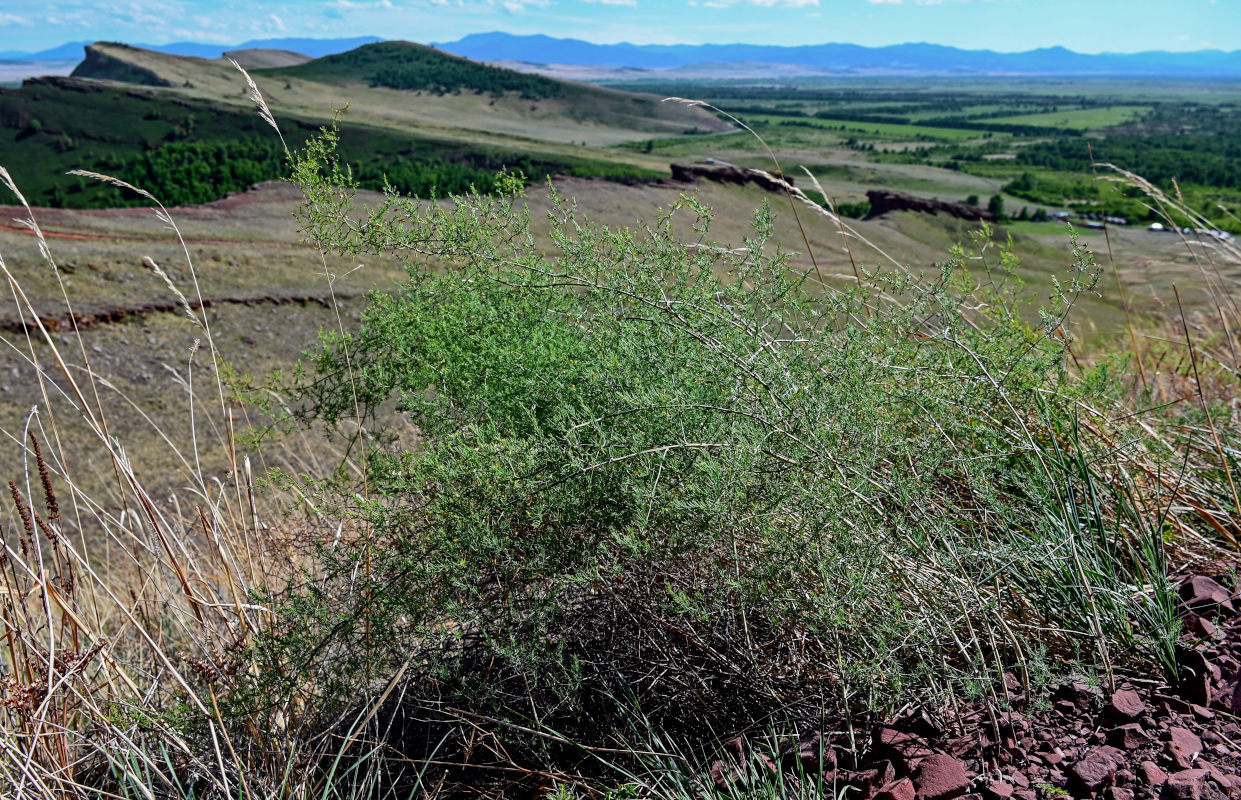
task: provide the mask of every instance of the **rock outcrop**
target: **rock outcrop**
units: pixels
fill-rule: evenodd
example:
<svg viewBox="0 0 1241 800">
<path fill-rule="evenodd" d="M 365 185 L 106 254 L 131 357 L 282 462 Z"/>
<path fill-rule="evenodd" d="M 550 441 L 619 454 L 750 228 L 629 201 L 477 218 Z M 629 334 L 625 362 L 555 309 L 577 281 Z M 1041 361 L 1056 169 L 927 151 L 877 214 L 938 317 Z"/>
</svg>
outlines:
<svg viewBox="0 0 1241 800">
<path fill-rule="evenodd" d="M 871 208 L 868 219 L 896 211 L 909 211 L 937 215 L 941 214 L 965 220 L 996 222 L 996 216 L 990 212 L 976 206 L 953 202 L 928 199 L 890 190 L 868 190 L 867 195 Z"/>
<path fill-rule="evenodd" d="M 127 48 L 131 50 L 137 50 L 126 45 L 114 44 L 107 44 L 104 48 L 97 45 L 87 45 L 85 49 L 86 57 L 69 76 L 75 78 L 87 78 L 150 86 L 172 86 L 170 82 L 148 69 L 115 57 L 107 52 L 105 48 Z"/>
<path fill-rule="evenodd" d="M 760 171 L 752 170 L 729 164 L 680 164 L 674 163 L 670 165 L 674 180 L 682 182 L 695 182 L 702 180 L 725 184 L 742 185 L 753 184 L 769 191 L 784 192 L 785 188 L 776 180 Z M 784 180 L 790 185 L 794 184 L 793 178 L 785 176 Z"/>
</svg>

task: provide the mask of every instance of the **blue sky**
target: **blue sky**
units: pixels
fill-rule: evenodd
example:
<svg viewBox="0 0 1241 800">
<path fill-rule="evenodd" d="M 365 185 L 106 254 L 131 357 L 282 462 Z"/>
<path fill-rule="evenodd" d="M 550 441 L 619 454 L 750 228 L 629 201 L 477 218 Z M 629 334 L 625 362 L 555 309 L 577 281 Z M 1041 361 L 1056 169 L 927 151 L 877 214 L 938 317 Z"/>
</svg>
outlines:
<svg viewBox="0 0 1241 800">
<path fill-rule="evenodd" d="M 248 0 L 0 0 L 0 50 L 37 51 L 69 41 L 106 39 L 157 44 L 179 41 L 233 44 L 250 39 L 292 36 L 324 38 L 370 35 L 424 42 L 453 40 L 470 33 L 496 30 L 578 38 L 596 42 L 805 44 L 843 41 L 871 46 L 922 41 L 974 49 L 1013 51 L 1056 45 L 1084 52 L 1149 50 L 1241 49 L 1241 0 L 731 0 Z"/>
</svg>

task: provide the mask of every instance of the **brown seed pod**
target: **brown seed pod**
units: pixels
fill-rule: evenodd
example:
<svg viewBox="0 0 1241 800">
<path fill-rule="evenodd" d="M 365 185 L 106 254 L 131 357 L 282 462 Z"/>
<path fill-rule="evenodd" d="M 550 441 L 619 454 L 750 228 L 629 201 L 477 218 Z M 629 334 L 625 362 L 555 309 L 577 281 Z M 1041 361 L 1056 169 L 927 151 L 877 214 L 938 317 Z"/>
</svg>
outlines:
<svg viewBox="0 0 1241 800">
<path fill-rule="evenodd" d="M 33 540 L 36 536 L 35 529 L 28 504 L 24 500 L 22 495 L 15 482 L 11 479 L 8 483 L 14 503 L 24 526 L 27 538 Z"/>
<path fill-rule="evenodd" d="M 49 520 L 54 521 L 60 518 L 59 506 L 51 479 L 50 472 L 42 453 L 40 443 L 32 430 L 29 434 L 35 455 L 39 474 L 45 497 Z"/>
</svg>

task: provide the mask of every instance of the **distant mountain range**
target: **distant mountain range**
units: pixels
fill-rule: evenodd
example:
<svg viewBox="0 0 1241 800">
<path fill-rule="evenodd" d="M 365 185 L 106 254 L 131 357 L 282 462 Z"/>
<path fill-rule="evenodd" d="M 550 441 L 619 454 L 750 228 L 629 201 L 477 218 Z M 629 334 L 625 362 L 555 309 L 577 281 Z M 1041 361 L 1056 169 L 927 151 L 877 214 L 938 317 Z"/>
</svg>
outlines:
<svg viewBox="0 0 1241 800">
<path fill-rule="evenodd" d="M 782 74 L 816 75 L 919 74 L 956 75 L 1144 76 L 1176 78 L 1241 77 L 1241 51 L 1149 52 L 1129 54 L 1084 54 L 1057 47 L 1014 53 L 962 49 L 932 44 L 906 44 L 872 48 L 848 44 L 789 46 L 738 44 L 668 45 L 599 44 L 540 35 L 524 36 L 496 32 L 470 35 L 456 41 L 436 44 L 441 50 L 481 61 L 496 61 L 537 71 L 541 67 L 554 65 L 596 68 L 598 76 L 624 69 L 625 77 L 639 78 L 646 72 L 675 71 L 711 75 L 718 65 L 720 77 L 760 76 L 766 71 Z M 170 54 L 215 58 L 231 50 L 252 49 L 295 51 L 315 58 L 344 52 L 381 39 L 375 36 L 344 39 L 318 39 L 296 38 L 253 40 L 236 45 L 207 45 L 187 42 L 136 46 Z M 84 41 L 33 53 L 2 51 L 0 59 L 59 60 L 82 58 Z"/>
<path fill-rule="evenodd" d="M 663 70 L 715 63 L 749 62 L 754 67 L 764 64 L 795 66 L 823 73 L 887 73 L 1085 75 L 1196 77 L 1241 75 L 1241 51 L 1149 52 L 1130 54 L 1080 54 L 1058 46 L 1018 53 L 1002 53 L 985 50 L 966 50 L 934 44 L 906 44 L 872 48 L 848 44 L 788 46 L 736 44 L 670 45 L 594 44 L 579 40 L 498 33 L 469 35 L 455 42 L 437 44 L 442 49 L 472 59 Z"/>
</svg>

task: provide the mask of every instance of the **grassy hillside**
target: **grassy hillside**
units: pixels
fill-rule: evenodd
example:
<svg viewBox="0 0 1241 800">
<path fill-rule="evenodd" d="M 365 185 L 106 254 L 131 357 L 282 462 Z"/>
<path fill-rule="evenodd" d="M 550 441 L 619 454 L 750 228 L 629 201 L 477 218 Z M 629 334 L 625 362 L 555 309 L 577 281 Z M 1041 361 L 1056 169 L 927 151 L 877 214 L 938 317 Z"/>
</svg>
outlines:
<svg viewBox="0 0 1241 800">
<path fill-rule="evenodd" d="M 540 99 L 570 94 L 570 86 L 564 82 L 480 63 L 442 52 L 430 47 L 407 42 L 382 42 L 364 46 L 348 52 L 317 59 L 305 64 L 271 69 L 272 73 L 330 83 L 365 82 L 371 85 L 404 90 L 422 90 L 440 94 L 467 91 L 501 96 L 514 91 L 525 99 Z M 585 87 L 572 87 L 578 93 L 593 91 Z"/>
<path fill-rule="evenodd" d="M 280 113 L 326 118 L 333 109 L 348 106 L 351 120 L 404 130 L 421 129 L 439 135 L 525 151 L 535 142 L 592 146 L 644 139 L 653 134 L 665 136 L 726 130 L 729 126 L 704 110 L 660 102 L 661 97 L 562 82 L 479 64 L 414 44 L 389 41 L 295 66 L 253 71 L 253 75 L 272 108 Z M 178 94 L 240 105 L 247 104 L 245 85 L 228 62 L 181 57 L 99 42 L 91 47 L 93 69 L 84 64 L 75 77 L 105 77 L 127 69 L 143 75 L 153 75 Z M 110 62 L 106 73 L 97 72 Z"/>
<path fill-rule="evenodd" d="M 341 152 L 365 187 L 379 189 L 388 181 L 402 191 L 423 195 L 490 188 L 499 169 L 519 171 L 534 182 L 556 174 L 632 181 L 664 176 L 661 160 L 629 150 L 599 150 L 596 145 L 724 129 L 726 125 L 704 110 L 659 102 L 654 97 L 561 82 L 476 63 L 408 42 L 379 44 L 298 65 L 256 70 L 254 76 L 286 130 L 293 147 L 331 120 L 334 109 L 350 108 L 341 121 Z M 70 169 L 92 169 L 138 183 L 171 204 L 203 203 L 285 174 L 285 155 L 268 131 L 261 131 L 252 115 L 245 81 L 227 61 L 175 56 L 112 43 L 89 45 L 86 59 L 69 79 L 34 79 L 19 89 L 0 90 L 0 163 L 8 166 L 36 205 L 85 208 L 120 206 L 136 200 L 118 189 L 63 175 Z"/>
<path fill-rule="evenodd" d="M 230 51 L 225 53 L 226 57 L 232 59 L 245 68 L 250 69 L 292 66 L 305 63 L 313 59 L 309 56 L 288 50 L 255 48 Z"/>
<path fill-rule="evenodd" d="M 700 110 L 661 102 L 659 96 L 636 94 L 563 81 L 475 62 L 428 47 L 407 42 L 380 42 L 300 65 L 263 71 L 273 77 L 299 78 L 323 83 L 392 89 L 440 96 L 476 95 L 489 97 L 489 107 L 495 109 L 495 100 L 552 101 L 543 105 L 530 105 L 528 112 L 567 116 L 580 123 L 664 133 L 681 133 L 687 130 L 707 132 L 725 130 L 729 127 Z"/>
<path fill-rule="evenodd" d="M 70 169 L 87 169 L 121 177 L 150 190 L 170 205 L 206 202 L 286 174 L 285 155 L 274 138 L 246 108 L 142 88 L 75 79 L 56 78 L 30 82 L 20 90 L 0 90 L 0 163 L 7 167 L 35 205 L 86 208 L 126 205 L 138 199 L 119 188 L 64 174 Z M 422 195 L 464 191 L 472 184 L 487 190 L 501 168 L 519 170 L 534 182 L 556 173 L 630 180 L 657 177 L 658 173 L 590 156 L 589 152 L 549 152 L 532 143 L 519 150 L 455 140 L 447 135 L 427 136 L 348 121 L 341 124 L 342 153 L 367 188 L 382 188 L 385 178 L 401 190 Z M 283 115 L 287 138 L 294 147 L 324 122 L 318 119 Z"/>
</svg>

